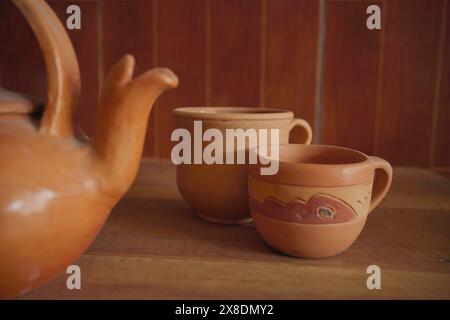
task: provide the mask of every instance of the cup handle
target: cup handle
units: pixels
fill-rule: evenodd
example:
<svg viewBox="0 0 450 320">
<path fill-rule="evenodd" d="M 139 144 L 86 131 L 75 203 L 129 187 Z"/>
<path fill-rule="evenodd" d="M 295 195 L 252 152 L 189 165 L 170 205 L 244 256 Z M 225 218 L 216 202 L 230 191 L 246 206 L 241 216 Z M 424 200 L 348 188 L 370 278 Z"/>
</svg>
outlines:
<svg viewBox="0 0 450 320">
<path fill-rule="evenodd" d="M 312 131 L 311 127 L 308 122 L 302 119 L 298 118 L 294 118 L 293 120 L 292 118 L 291 124 L 289 130 L 289 134 L 293 128 L 298 126 L 303 128 L 306 134 L 306 138 L 305 142 L 302 143 L 307 144 L 311 144 L 312 140 Z"/>
<path fill-rule="evenodd" d="M 391 185 L 392 180 L 393 172 L 391 165 L 385 160 L 375 156 L 369 156 L 370 160 L 373 162 L 374 174 L 374 179 L 372 191 L 372 197 L 369 209 L 369 213 L 373 211 L 384 198 L 386 195 Z"/>
</svg>

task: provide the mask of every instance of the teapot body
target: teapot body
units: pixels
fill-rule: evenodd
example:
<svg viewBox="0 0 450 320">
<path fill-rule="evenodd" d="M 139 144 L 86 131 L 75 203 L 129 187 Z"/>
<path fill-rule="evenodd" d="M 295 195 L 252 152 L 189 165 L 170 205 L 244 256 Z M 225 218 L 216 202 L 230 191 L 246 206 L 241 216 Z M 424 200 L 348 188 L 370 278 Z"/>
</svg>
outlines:
<svg viewBox="0 0 450 320">
<path fill-rule="evenodd" d="M 0 297 L 13 297 L 23 294 L 45 282 L 60 273 L 84 251 L 93 240 L 102 226 L 116 200 L 101 191 L 101 180 L 95 176 L 95 165 L 90 155 L 92 151 L 90 147 L 72 138 L 61 138 L 49 135 L 42 135 L 29 120 L 21 118 L 14 119 L 8 118 L 4 120 L 0 114 L 0 253 L 2 257 L 0 261 Z"/>
<path fill-rule="evenodd" d="M 104 79 L 100 102 L 97 109 L 95 133 L 91 144 L 82 143 L 74 137 L 72 127 L 72 112 L 78 103 L 81 86 L 79 67 L 73 47 L 63 25 L 44 0 L 12 0 L 30 23 L 42 50 L 48 77 L 48 92 L 46 104 L 42 114 L 30 97 L 0 89 L 0 298 L 11 298 L 19 296 L 45 283 L 62 272 L 85 251 L 102 227 L 111 210 L 131 185 L 138 171 L 147 129 L 148 117 L 155 100 L 166 90 L 178 86 L 178 78 L 169 69 L 155 68 L 133 78 L 135 59 L 130 55 L 126 55 L 116 63 Z"/>
</svg>

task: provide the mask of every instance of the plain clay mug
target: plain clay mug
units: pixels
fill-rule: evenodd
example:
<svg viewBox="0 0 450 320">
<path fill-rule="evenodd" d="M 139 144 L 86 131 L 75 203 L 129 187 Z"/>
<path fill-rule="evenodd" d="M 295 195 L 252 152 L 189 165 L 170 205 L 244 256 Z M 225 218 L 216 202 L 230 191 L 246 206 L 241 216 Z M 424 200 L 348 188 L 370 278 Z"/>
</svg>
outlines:
<svg viewBox="0 0 450 320">
<path fill-rule="evenodd" d="M 177 185 L 182 196 L 196 211 L 199 217 L 211 222 L 230 224 L 238 224 L 251 222 L 248 198 L 248 187 L 247 183 L 248 169 L 248 164 L 177 164 Z M 202 121 L 202 127 L 204 131 L 211 128 L 219 129 L 225 137 L 227 129 L 255 129 L 258 133 L 260 129 L 279 129 L 279 144 L 288 144 L 290 131 L 295 127 L 302 129 L 302 142 L 306 144 L 312 143 L 312 131 L 310 126 L 304 119 L 296 119 L 291 111 L 277 109 L 244 107 L 186 107 L 174 109 L 173 114 L 177 128 L 185 128 L 194 136 L 194 121 Z M 245 147 L 246 159 L 248 159 L 248 144 Z M 221 155 L 226 156 L 225 143 Z M 267 144 L 271 144 L 269 139 Z"/>
</svg>

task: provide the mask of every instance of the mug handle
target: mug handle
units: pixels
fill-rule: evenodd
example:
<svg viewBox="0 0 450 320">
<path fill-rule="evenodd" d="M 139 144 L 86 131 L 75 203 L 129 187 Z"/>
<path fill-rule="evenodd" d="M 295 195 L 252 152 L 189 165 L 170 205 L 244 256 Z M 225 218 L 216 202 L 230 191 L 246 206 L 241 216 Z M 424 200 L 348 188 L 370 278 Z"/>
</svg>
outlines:
<svg viewBox="0 0 450 320">
<path fill-rule="evenodd" d="M 289 129 L 289 134 L 293 128 L 298 126 L 303 128 L 306 133 L 306 139 L 303 143 L 309 145 L 307 144 L 311 144 L 312 140 L 312 131 L 311 127 L 308 122 L 302 119 L 298 118 L 293 118 L 295 119 L 292 119 Z"/>
<path fill-rule="evenodd" d="M 372 197 L 369 209 L 369 213 L 373 211 L 384 198 L 386 195 L 391 185 L 392 181 L 393 171 L 391 165 L 385 160 L 375 156 L 370 156 L 369 159 L 373 162 L 374 174 L 374 179 L 372 193 Z"/>
</svg>

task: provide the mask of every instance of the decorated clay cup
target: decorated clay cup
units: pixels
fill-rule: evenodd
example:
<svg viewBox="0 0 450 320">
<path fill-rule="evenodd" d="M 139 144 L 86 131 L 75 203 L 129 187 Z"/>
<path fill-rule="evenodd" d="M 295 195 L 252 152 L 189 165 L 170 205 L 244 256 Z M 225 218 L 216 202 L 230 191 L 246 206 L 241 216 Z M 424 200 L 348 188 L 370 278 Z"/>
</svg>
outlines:
<svg viewBox="0 0 450 320">
<path fill-rule="evenodd" d="M 217 223 L 236 224 L 251 222 L 248 198 L 248 162 L 243 164 L 233 163 L 214 163 L 194 163 L 194 158 L 190 163 L 182 163 L 177 165 L 177 185 L 182 196 L 196 211 L 199 216 L 208 221 Z M 210 129 L 217 129 L 224 137 L 223 148 L 218 151 L 220 157 L 224 159 L 228 152 L 225 147 L 231 142 L 226 133 L 229 129 L 246 131 L 253 128 L 259 133 L 263 130 L 279 129 L 279 144 L 288 144 L 290 132 L 294 127 L 298 127 L 301 134 L 299 138 L 301 143 L 310 144 L 312 137 L 311 127 L 305 120 L 294 118 L 294 114 L 290 111 L 277 109 L 242 107 L 187 107 L 175 109 L 173 113 L 177 129 L 188 129 L 192 138 L 192 154 L 194 154 L 195 145 L 198 138 L 194 129 L 194 121 L 198 126 L 201 120 L 201 128 L 203 133 Z M 235 160 L 237 151 L 245 149 L 246 160 L 248 160 L 248 152 L 249 146 L 246 142 L 244 147 L 239 147 L 236 142 L 236 151 L 230 153 Z M 204 149 L 210 142 L 200 142 L 200 146 Z M 258 145 L 262 144 L 261 140 L 258 140 Z M 266 144 L 270 144 L 269 138 Z"/>
<path fill-rule="evenodd" d="M 380 158 L 366 155 L 358 151 L 335 146 L 287 144 L 279 147 L 279 172 L 275 175 L 261 175 L 261 164 L 250 165 L 249 174 L 249 198 L 252 216 L 259 234 L 273 248 L 291 256 L 311 258 L 329 257 L 343 252 L 355 241 L 363 228 L 367 217 L 386 195 L 390 187 L 392 179 L 392 168 L 388 162 Z"/>
</svg>

